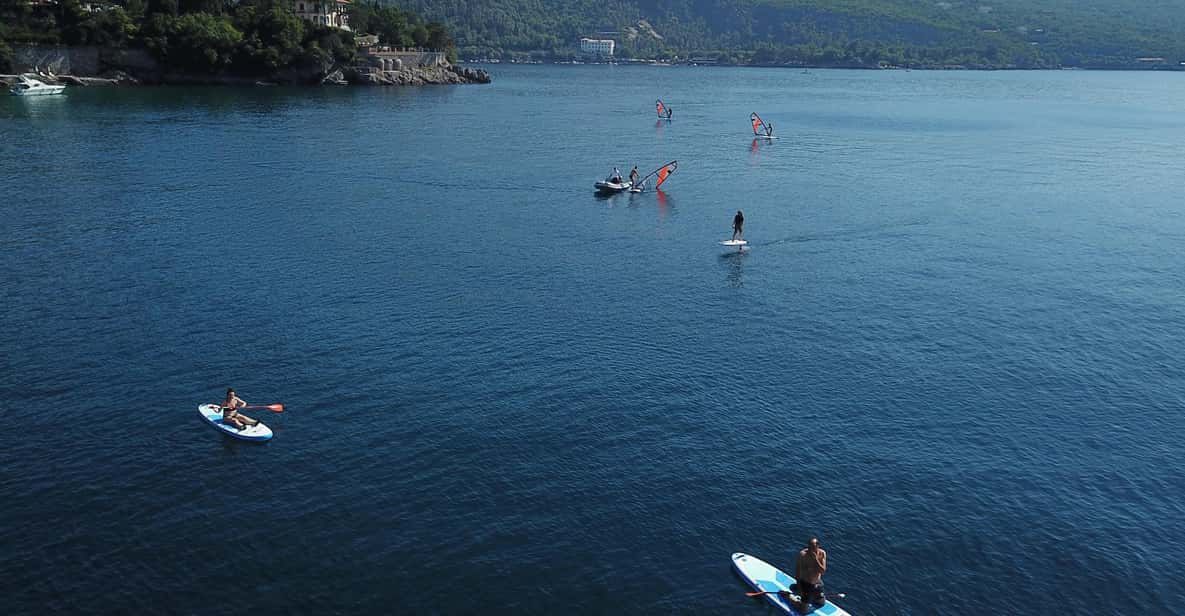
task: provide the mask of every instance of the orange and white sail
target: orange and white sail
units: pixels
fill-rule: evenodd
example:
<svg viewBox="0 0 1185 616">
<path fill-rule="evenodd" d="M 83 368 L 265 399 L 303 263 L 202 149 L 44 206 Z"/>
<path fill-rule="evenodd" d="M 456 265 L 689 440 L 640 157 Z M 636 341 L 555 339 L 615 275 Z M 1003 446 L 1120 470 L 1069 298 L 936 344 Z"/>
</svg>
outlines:
<svg viewBox="0 0 1185 616">
<path fill-rule="evenodd" d="M 662 186 L 669 176 L 677 170 L 678 166 L 677 161 L 671 161 L 648 174 L 638 182 L 638 186 L 643 186 L 652 178 L 657 178 L 654 186 L 656 189 Z"/>
<path fill-rule="evenodd" d="M 656 113 L 659 118 L 666 118 L 667 109 L 663 102 L 660 99 L 656 101 Z"/>
<path fill-rule="evenodd" d="M 768 126 L 755 111 L 751 115 L 751 121 L 754 135 L 763 135 L 767 134 Z"/>
</svg>

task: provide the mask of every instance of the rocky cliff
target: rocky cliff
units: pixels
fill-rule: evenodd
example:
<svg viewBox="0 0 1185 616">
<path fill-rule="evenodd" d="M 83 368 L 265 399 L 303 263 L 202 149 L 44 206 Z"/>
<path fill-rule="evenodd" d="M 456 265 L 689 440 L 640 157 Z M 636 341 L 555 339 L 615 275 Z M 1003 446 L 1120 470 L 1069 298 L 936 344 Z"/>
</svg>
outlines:
<svg viewBox="0 0 1185 616">
<path fill-rule="evenodd" d="M 368 67 L 343 69 L 328 63 L 293 66 L 268 76 L 247 76 L 226 72 L 214 74 L 181 73 L 167 70 L 152 54 L 142 49 L 118 49 L 32 45 L 14 47 L 14 71 L 19 72 L 37 72 L 43 69 L 57 74 L 63 82 L 79 85 L 159 84 L 184 85 L 322 84 L 407 85 L 490 83 L 490 76 L 483 70 L 447 65 L 399 66 L 397 70 L 381 70 Z"/>
<path fill-rule="evenodd" d="M 379 70 L 371 68 L 355 68 L 344 71 L 344 77 L 349 83 L 363 85 L 422 85 L 479 84 L 491 83 L 490 77 L 485 70 L 449 65 L 442 66 L 412 67 L 402 67 L 395 70 Z"/>
</svg>

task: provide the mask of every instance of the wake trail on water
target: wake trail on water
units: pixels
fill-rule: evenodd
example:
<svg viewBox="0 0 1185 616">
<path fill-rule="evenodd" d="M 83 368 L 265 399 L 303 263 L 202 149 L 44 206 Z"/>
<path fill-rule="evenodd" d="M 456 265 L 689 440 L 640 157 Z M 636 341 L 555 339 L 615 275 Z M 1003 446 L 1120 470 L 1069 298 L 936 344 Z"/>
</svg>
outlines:
<svg viewBox="0 0 1185 616">
<path fill-rule="evenodd" d="M 762 242 L 750 242 L 750 246 L 757 247 L 773 246 L 792 243 L 804 243 L 820 241 L 856 241 L 860 240 L 905 237 L 914 234 L 908 231 L 909 228 L 928 224 L 923 220 L 916 220 L 888 226 L 880 225 L 872 227 L 860 228 L 841 229 L 830 232 L 813 233 L 793 235 L 782 238 L 769 240 Z"/>
</svg>

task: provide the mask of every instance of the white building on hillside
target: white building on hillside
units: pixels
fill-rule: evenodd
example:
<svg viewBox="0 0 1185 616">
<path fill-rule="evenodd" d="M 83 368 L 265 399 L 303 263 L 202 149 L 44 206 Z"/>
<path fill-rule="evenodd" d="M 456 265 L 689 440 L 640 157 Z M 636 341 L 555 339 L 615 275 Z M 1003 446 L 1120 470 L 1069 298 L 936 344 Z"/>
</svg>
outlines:
<svg viewBox="0 0 1185 616">
<path fill-rule="evenodd" d="M 349 20 L 347 12 L 350 4 L 350 0 L 293 0 L 293 8 L 296 15 L 301 18 L 311 22 L 334 27 L 349 31 Z"/>
<path fill-rule="evenodd" d="M 580 50 L 584 53 L 608 56 L 612 56 L 615 48 L 615 41 L 611 39 L 600 39 L 582 38 L 580 41 Z"/>
</svg>

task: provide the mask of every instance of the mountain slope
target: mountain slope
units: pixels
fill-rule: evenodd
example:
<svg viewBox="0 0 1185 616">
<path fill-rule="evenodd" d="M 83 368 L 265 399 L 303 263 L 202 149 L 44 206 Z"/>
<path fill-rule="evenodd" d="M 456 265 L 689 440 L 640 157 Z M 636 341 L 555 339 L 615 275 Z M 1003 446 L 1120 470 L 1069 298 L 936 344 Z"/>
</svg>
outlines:
<svg viewBox="0 0 1185 616">
<path fill-rule="evenodd" d="M 1164 57 L 1161 67 L 1174 67 L 1185 58 L 1185 0 L 1152 0 L 1148 2 L 1081 0 L 605 0 L 389 0 L 394 4 L 449 24 L 463 55 L 531 54 L 536 57 L 564 58 L 574 56 L 577 39 L 602 33 L 617 40 L 623 55 L 645 57 L 702 56 L 742 62 L 853 66 L 901 65 L 920 66 L 964 65 L 982 67 L 1052 67 L 1056 66 L 1137 67 L 1158 64 L 1137 58 Z"/>
</svg>

